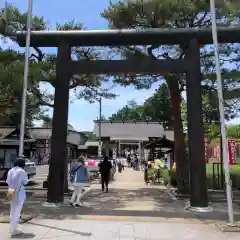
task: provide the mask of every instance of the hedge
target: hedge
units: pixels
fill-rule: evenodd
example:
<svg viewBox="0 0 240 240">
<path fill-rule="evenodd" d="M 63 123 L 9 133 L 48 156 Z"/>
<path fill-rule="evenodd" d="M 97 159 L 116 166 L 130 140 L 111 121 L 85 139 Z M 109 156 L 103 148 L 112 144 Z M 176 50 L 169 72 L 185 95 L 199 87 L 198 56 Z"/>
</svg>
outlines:
<svg viewBox="0 0 240 240">
<path fill-rule="evenodd" d="M 177 185 L 176 176 L 176 169 L 173 169 L 169 170 L 166 168 L 162 168 L 164 169 L 160 169 L 160 177 L 164 179 L 164 183 L 166 186 L 169 182 L 172 186 L 176 186 Z M 240 164 L 236 165 L 230 166 L 230 174 L 232 182 L 232 187 L 236 189 L 240 189 Z M 206 167 L 207 176 L 207 180 L 208 188 L 211 189 L 213 188 L 213 164 L 207 164 Z M 152 180 L 152 175 L 158 171 L 155 169 L 148 169 L 148 174 L 149 180 Z"/>
</svg>

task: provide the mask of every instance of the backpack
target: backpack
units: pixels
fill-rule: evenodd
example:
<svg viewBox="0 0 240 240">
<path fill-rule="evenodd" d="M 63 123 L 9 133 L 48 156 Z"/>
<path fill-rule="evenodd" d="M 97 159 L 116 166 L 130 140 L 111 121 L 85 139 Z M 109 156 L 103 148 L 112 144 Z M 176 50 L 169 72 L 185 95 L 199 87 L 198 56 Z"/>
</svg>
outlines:
<svg viewBox="0 0 240 240">
<path fill-rule="evenodd" d="M 77 172 L 83 165 L 79 165 L 81 166 L 78 166 L 74 172 L 70 172 L 69 175 L 69 180 L 72 184 L 74 182 L 75 176 L 75 175 Z"/>
</svg>

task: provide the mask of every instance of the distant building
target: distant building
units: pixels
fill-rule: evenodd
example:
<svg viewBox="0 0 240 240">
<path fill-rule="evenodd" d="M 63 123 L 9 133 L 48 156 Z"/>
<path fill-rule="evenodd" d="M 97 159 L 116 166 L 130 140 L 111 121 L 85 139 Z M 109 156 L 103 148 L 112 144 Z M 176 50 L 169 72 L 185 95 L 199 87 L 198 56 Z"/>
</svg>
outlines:
<svg viewBox="0 0 240 240">
<path fill-rule="evenodd" d="M 25 142 L 24 147 L 24 155 L 29 158 L 33 159 L 37 159 L 39 156 L 43 157 L 50 154 L 51 148 L 51 140 L 52 128 L 36 128 L 32 127 L 30 128 L 26 128 L 25 132 L 24 141 Z M 0 127 L 0 165 L 4 165 L 10 158 L 12 162 L 17 156 L 19 148 L 20 130 L 16 128 L 12 127 Z M 82 133 L 74 130 L 69 129 L 68 132 L 67 139 L 68 155 L 69 159 L 78 157 L 79 153 L 78 146 L 84 144 L 87 140 L 86 136 Z"/>
<path fill-rule="evenodd" d="M 114 156 L 113 155 L 113 151 L 117 151 L 117 155 L 123 155 L 126 149 L 133 149 L 138 150 L 141 155 L 141 153 L 144 145 L 153 140 L 158 139 L 162 137 L 171 138 L 170 140 L 173 140 L 173 131 L 165 131 L 161 124 L 162 123 L 150 121 L 112 121 L 108 120 L 106 121 L 101 121 L 101 139 L 103 143 L 103 153 L 110 157 Z M 94 128 L 93 133 L 99 138 L 99 121 L 94 121 Z"/>
</svg>

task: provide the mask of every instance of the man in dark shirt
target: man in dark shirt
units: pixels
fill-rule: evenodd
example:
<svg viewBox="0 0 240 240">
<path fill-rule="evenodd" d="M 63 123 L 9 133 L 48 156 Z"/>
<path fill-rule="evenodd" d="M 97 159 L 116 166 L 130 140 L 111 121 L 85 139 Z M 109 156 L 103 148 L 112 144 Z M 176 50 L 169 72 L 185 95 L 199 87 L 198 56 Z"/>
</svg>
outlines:
<svg viewBox="0 0 240 240">
<path fill-rule="evenodd" d="M 109 161 L 107 156 L 105 156 L 103 161 L 99 164 L 99 169 L 101 176 L 101 178 L 102 190 L 103 192 L 106 187 L 106 192 L 108 192 L 108 187 L 110 175 L 110 172 L 112 168 L 112 165 L 110 161 Z"/>
</svg>

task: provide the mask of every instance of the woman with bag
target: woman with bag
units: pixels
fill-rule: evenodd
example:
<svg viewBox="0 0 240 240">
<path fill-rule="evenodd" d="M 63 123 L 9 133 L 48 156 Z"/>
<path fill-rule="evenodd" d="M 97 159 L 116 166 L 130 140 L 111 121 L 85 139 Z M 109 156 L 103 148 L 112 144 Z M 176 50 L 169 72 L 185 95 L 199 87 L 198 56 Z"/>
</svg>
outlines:
<svg viewBox="0 0 240 240">
<path fill-rule="evenodd" d="M 26 171 L 24 170 L 25 164 L 25 159 L 23 158 L 19 158 L 15 163 L 13 168 L 8 172 L 6 183 L 8 184 L 8 191 L 7 196 L 11 203 L 10 208 L 10 232 L 11 236 L 13 236 L 21 234 L 22 232 L 17 228 L 18 226 L 19 221 L 22 209 L 24 202 L 26 199 L 26 194 L 24 186 L 28 183 L 28 177 Z"/>
<path fill-rule="evenodd" d="M 73 164 L 70 171 L 70 181 L 73 183 L 74 191 L 72 195 L 72 197 L 70 201 L 69 206 L 74 206 L 77 208 L 81 205 L 82 205 L 80 201 L 81 201 L 82 194 L 84 190 L 85 183 L 88 182 L 88 174 L 86 166 L 85 166 L 83 157 L 80 156 L 77 160 L 77 163 Z"/>
</svg>

